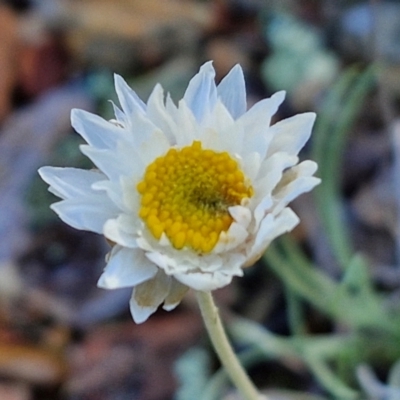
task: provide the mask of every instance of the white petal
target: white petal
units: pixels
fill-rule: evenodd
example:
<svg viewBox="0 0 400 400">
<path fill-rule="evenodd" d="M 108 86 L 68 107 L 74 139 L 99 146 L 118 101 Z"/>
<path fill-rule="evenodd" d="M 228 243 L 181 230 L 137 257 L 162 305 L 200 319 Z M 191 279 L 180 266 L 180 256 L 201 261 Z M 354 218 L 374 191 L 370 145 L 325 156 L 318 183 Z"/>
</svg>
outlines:
<svg viewBox="0 0 400 400">
<path fill-rule="evenodd" d="M 89 158 L 110 180 L 118 182 L 121 177 L 127 176 L 134 180 L 138 180 L 142 175 L 146 165 L 148 164 L 148 159 L 152 160 L 166 150 L 166 145 L 164 141 L 156 135 L 157 141 L 154 141 L 154 137 L 150 137 L 149 140 L 152 140 L 152 146 L 147 142 L 141 146 L 134 147 L 132 143 L 120 141 L 114 150 L 100 149 L 94 148 L 84 144 L 80 146 L 81 152 Z"/>
<path fill-rule="evenodd" d="M 161 117 L 171 120 L 171 118 L 165 111 L 165 107 L 162 106 L 164 113 L 162 116 L 158 115 L 154 115 L 154 110 L 153 103 L 154 95 L 150 96 L 147 114 L 137 111 L 133 111 L 127 127 L 123 131 L 125 135 L 121 141 L 124 144 L 118 148 L 120 152 L 124 150 L 129 153 L 128 158 L 133 159 L 131 157 L 138 158 L 147 164 L 159 155 L 166 151 L 171 145 L 171 141 L 167 134 L 168 130 L 164 124 L 157 125 Z M 157 92 L 158 84 L 153 92 Z M 160 102 L 162 102 L 162 93 Z"/>
<path fill-rule="evenodd" d="M 191 268 L 187 270 L 191 271 L 196 272 L 196 270 L 200 270 L 204 272 L 212 272 L 225 270 L 226 265 L 223 264 L 226 262 L 226 254 L 216 254 L 212 253 L 202 256 L 196 266 L 196 268 Z M 228 267 L 231 267 L 230 263 Z"/>
<path fill-rule="evenodd" d="M 177 146 L 181 147 L 190 145 L 193 141 L 200 138 L 200 127 L 195 118 L 191 110 L 183 99 L 179 103 L 178 111 L 175 118 L 176 126 L 174 134 L 176 138 L 176 142 Z"/>
<path fill-rule="evenodd" d="M 131 117 L 131 115 L 135 114 L 139 111 L 144 113 L 146 109 L 146 105 L 130 87 L 122 77 L 116 74 L 114 74 L 115 87 L 119 101 L 123 110 L 127 117 Z"/>
<path fill-rule="evenodd" d="M 254 211 L 254 228 L 253 226 L 254 231 L 258 231 L 260 223 L 265 216 L 267 211 L 274 205 L 273 200 L 271 194 L 268 194 L 258 203 Z"/>
<path fill-rule="evenodd" d="M 168 125 L 169 123 L 173 124 L 171 117 L 166 113 L 164 105 L 155 104 L 155 99 L 159 97 L 154 95 L 161 86 L 157 85 L 150 97 L 148 106 L 147 115 L 140 113 L 136 113 L 132 115 L 131 125 L 127 133 L 128 138 L 119 149 L 120 152 L 125 150 L 131 160 L 138 158 L 143 161 L 146 165 L 152 161 L 158 156 L 166 152 L 171 145 L 171 141 L 169 137 L 173 133 L 169 133 L 171 129 Z"/>
<path fill-rule="evenodd" d="M 254 184 L 254 188 L 257 199 L 262 198 L 270 194 L 275 187 L 281 180 L 285 169 L 289 168 L 296 164 L 298 160 L 297 156 L 292 156 L 286 153 L 279 152 L 274 154 L 263 162 L 259 170 L 259 176 Z"/>
<path fill-rule="evenodd" d="M 135 292 L 135 290 L 133 290 L 132 295 L 130 301 L 130 311 L 133 319 L 136 324 L 140 324 L 144 322 L 158 309 L 158 305 L 156 306 L 145 307 L 138 305 L 138 304 L 134 296 Z"/>
<path fill-rule="evenodd" d="M 175 117 L 177 112 L 178 112 L 178 109 L 171 97 L 170 93 L 167 93 L 165 103 L 165 107 L 168 114 L 172 116 L 173 119 Z"/>
<path fill-rule="evenodd" d="M 296 179 L 279 191 L 277 195 L 274 195 L 276 201 L 276 205 L 274 206 L 273 213 L 275 215 L 279 213 L 288 203 L 302 194 L 310 191 L 322 181 L 320 179 L 312 176 L 301 176 Z"/>
<path fill-rule="evenodd" d="M 249 209 L 245 207 L 241 206 L 233 206 L 228 208 L 228 210 L 233 219 L 242 226 L 246 229 L 249 225 L 251 221 L 251 213 Z"/>
<path fill-rule="evenodd" d="M 128 234 L 135 235 L 137 234 L 138 228 L 142 226 L 142 222 L 140 220 L 137 216 L 137 214 L 120 214 L 118 217 L 118 222 L 121 230 Z"/>
<path fill-rule="evenodd" d="M 243 156 L 250 153 L 256 152 L 260 154 L 262 159 L 266 156 L 267 149 L 273 137 L 272 133 L 269 128 L 272 116 L 275 114 L 279 106 L 283 101 L 285 96 L 285 92 L 281 91 L 268 98 L 257 103 L 248 111 L 237 120 L 238 129 L 241 129 L 243 133 L 243 137 L 242 148 L 239 154 Z"/>
<path fill-rule="evenodd" d="M 268 156 L 273 154 L 273 153 L 281 151 L 296 155 L 302 148 L 310 137 L 313 125 L 316 117 L 316 113 L 302 113 L 278 122 L 270 128 L 270 132 L 273 136 L 273 139 L 268 149 Z"/>
<path fill-rule="evenodd" d="M 184 95 L 184 99 L 193 113 L 199 123 L 207 116 L 214 107 L 217 99 L 217 92 L 214 79 L 215 77 L 215 72 L 211 62 L 206 62 L 200 69 L 199 73 L 194 76 L 189 83 Z"/>
<path fill-rule="evenodd" d="M 193 253 L 192 252 L 188 258 L 188 252 L 175 250 L 174 248 L 164 248 L 163 246 L 162 251 L 157 251 L 160 249 L 152 248 L 146 252 L 146 256 L 168 275 L 174 275 L 175 273 L 182 272 L 190 271 L 198 268 L 199 262 L 199 258 L 196 256 L 193 257 Z M 138 241 L 140 247 L 143 243 L 139 240 Z"/>
<path fill-rule="evenodd" d="M 152 246 L 148 240 L 143 236 L 139 236 L 137 240 L 137 243 L 139 247 L 143 250 L 147 252 L 151 252 L 154 250 Z"/>
<path fill-rule="evenodd" d="M 262 221 L 258 232 L 257 233 L 254 244 L 248 255 L 248 261 L 246 262 L 246 266 L 251 265 L 260 258 L 266 249 L 273 240 L 284 233 L 291 231 L 299 222 L 299 218 L 290 208 L 286 208 L 275 218 L 269 213 Z"/>
<path fill-rule="evenodd" d="M 94 183 L 105 179 L 105 175 L 97 171 L 83 170 L 74 168 L 42 167 L 38 171 L 42 179 L 50 185 L 51 185 L 51 192 L 64 199 L 86 196 L 89 194 L 94 193 L 91 187 Z"/>
<path fill-rule="evenodd" d="M 232 275 L 228 275 L 220 272 L 221 271 L 217 271 L 212 273 L 192 272 L 177 274 L 173 275 L 176 279 L 185 285 L 190 287 L 196 290 L 205 291 L 209 291 L 217 289 L 225 286 L 229 284 L 232 279 Z"/>
<path fill-rule="evenodd" d="M 159 271 L 154 278 L 137 286 L 134 288 L 130 302 L 130 308 L 133 319 L 137 323 L 142 323 L 153 313 L 157 310 L 158 306 L 163 302 L 168 295 L 171 283 L 171 278 L 166 276 L 164 272 Z"/>
<path fill-rule="evenodd" d="M 242 69 L 239 65 L 235 65 L 228 74 L 222 80 L 218 86 L 217 91 L 223 103 L 226 107 L 234 119 L 236 119 L 246 112 L 247 107 L 246 90 L 244 77 Z"/>
<path fill-rule="evenodd" d="M 144 257 L 144 252 L 140 249 L 127 248 L 119 246 L 115 246 L 112 250 L 108 263 L 98 282 L 99 287 L 107 289 L 113 289 L 127 287 L 133 287 L 151 279 L 156 275 L 158 268 L 152 263 Z"/>
<path fill-rule="evenodd" d="M 246 260 L 246 258 L 242 251 L 239 253 L 232 252 L 224 255 L 223 265 L 223 269 L 220 270 L 222 271 L 233 276 L 243 276 L 243 270 L 242 268 Z"/>
<path fill-rule="evenodd" d="M 311 176 L 317 172 L 318 168 L 318 167 L 317 163 L 311 160 L 306 160 L 302 162 L 296 167 L 295 167 L 298 171 L 298 175 L 301 176 Z"/>
<path fill-rule="evenodd" d="M 51 207 L 59 216 L 64 222 L 77 229 L 86 230 L 102 234 L 103 232 L 103 226 L 108 219 L 116 217 L 120 211 L 108 198 L 105 194 L 101 195 L 99 194 L 85 197 L 68 199 L 52 204 Z"/>
<path fill-rule="evenodd" d="M 234 222 L 229 227 L 227 232 L 221 231 L 219 239 L 216 245 L 212 251 L 213 253 L 218 254 L 229 251 L 229 250 L 233 249 L 245 241 L 249 233 L 243 226 L 238 223 Z"/>
<path fill-rule="evenodd" d="M 127 124 L 127 118 L 126 116 L 114 102 L 110 100 L 111 103 L 113 107 L 115 117 L 119 124 L 121 124 L 124 128 Z"/>
<path fill-rule="evenodd" d="M 139 182 L 138 178 L 126 176 L 128 177 L 120 177 L 120 183 L 122 188 L 123 194 L 123 201 L 126 208 L 129 209 L 131 214 L 137 216 L 140 208 L 140 196 L 138 192 L 136 187 Z"/>
<path fill-rule="evenodd" d="M 118 140 L 124 137 L 124 130 L 105 120 L 98 116 L 83 110 L 73 109 L 71 112 L 71 123 L 73 127 L 83 138 L 91 146 L 101 149 L 114 148 Z"/>
<path fill-rule="evenodd" d="M 92 184 L 92 189 L 97 192 L 98 191 L 106 191 L 107 195 L 118 208 L 122 210 L 127 211 L 124 203 L 123 192 L 121 185 L 118 181 L 102 180 Z"/>
<path fill-rule="evenodd" d="M 162 86 L 158 83 L 154 88 L 148 100 L 147 109 L 147 116 L 164 134 L 168 138 L 169 145 L 174 145 L 178 139 L 174 136 L 177 129 L 176 123 L 172 115 L 168 112 L 164 103 L 164 92 Z M 170 100 L 168 104 L 170 109 L 173 109 L 172 101 Z"/>
<path fill-rule="evenodd" d="M 130 248 L 134 248 L 138 247 L 136 240 L 136 236 L 128 233 L 124 231 L 121 227 L 119 217 L 116 219 L 111 219 L 106 222 L 103 229 L 104 236 L 110 240 L 122 246 Z"/>
<path fill-rule="evenodd" d="M 173 310 L 180 302 L 188 290 L 189 288 L 173 278 L 171 278 L 171 282 L 168 295 L 165 299 L 163 307 L 164 310 L 169 311 Z"/>
<path fill-rule="evenodd" d="M 242 138 L 236 135 L 234 120 L 220 100 L 219 99 L 212 111 L 202 122 L 203 127 L 206 128 L 202 136 L 201 140 L 205 148 L 209 148 L 218 151 L 227 151 L 232 154 L 236 152 L 239 148 L 239 140 Z"/>
<path fill-rule="evenodd" d="M 145 169 L 148 164 L 147 157 L 150 155 L 140 151 L 139 145 L 135 148 L 132 143 L 128 143 L 120 142 L 117 150 L 115 153 L 119 160 L 120 168 L 119 180 L 126 177 L 136 182 L 142 177 Z M 157 146 L 153 146 L 157 149 L 160 148 Z M 150 159 L 153 161 L 153 158 Z"/>
<path fill-rule="evenodd" d="M 155 251 L 148 251 L 150 252 L 146 252 L 146 257 L 160 268 L 167 272 L 169 268 L 169 263 L 170 259 L 165 255 L 159 252 Z"/>
<path fill-rule="evenodd" d="M 80 148 L 81 152 L 89 158 L 100 170 L 106 174 L 109 179 L 114 180 L 118 180 L 121 175 L 129 174 L 130 169 L 130 165 L 126 165 L 123 161 L 119 156 L 118 152 L 105 149 L 99 149 L 92 147 L 88 145 L 81 145 Z"/>
<path fill-rule="evenodd" d="M 246 177 L 248 178 L 250 182 L 254 182 L 256 178 L 259 173 L 260 168 L 262 164 L 262 160 L 260 154 L 256 152 L 250 154 L 248 154 L 242 157 L 240 162 L 241 168 Z"/>
<path fill-rule="evenodd" d="M 290 189 L 288 184 L 288 188 L 290 191 L 290 194 L 288 194 L 280 201 L 285 205 L 302 194 L 311 191 L 313 188 L 321 183 L 321 179 L 316 177 L 302 177 L 297 180 L 290 185 Z"/>
<path fill-rule="evenodd" d="M 133 150 L 135 149 L 137 153 L 144 162 L 146 166 L 152 162 L 156 158 L 165 154 L 171 146 L 165 134 L 160 130 L 156 129 L 148 136 L 147 140 L 135 147 L 126 147 L 125 149 L 126 157 L 129 157 L 129 152 L 131 153 L 130 158 L 131 162 L 136 162 L 135 158 L 131 157 L 134 155 Z"/>
</svg>

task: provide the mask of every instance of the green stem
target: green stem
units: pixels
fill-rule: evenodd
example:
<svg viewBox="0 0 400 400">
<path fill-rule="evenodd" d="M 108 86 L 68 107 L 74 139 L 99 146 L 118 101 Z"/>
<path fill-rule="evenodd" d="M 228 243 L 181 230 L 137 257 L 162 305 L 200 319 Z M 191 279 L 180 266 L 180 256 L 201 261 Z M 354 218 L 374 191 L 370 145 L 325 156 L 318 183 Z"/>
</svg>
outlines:
<svg viewBox="0 0 400 400">
<path fill-rule="evenodd" d="M 241 365 L 230 344 L 220 319 L 217 307 L 216 307 L 212 296 L 210 292 L 197 291 L 196 293 L 198 302 L 205 325 L 215 350 L 218 355 L 220 360 L 231 380 L 241 393 L 245 400 L 267 400 L 267 398 L 261 396 Z"/>
</svg>

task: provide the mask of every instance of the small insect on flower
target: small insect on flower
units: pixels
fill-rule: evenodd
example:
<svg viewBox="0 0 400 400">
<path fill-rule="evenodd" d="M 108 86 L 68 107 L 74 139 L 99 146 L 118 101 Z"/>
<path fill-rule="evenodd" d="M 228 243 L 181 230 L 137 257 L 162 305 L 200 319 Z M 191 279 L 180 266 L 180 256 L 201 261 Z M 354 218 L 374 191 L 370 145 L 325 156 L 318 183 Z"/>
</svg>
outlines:
<svg viewBox="0 0 400 400">
<path fill-rule="evenodd" d="M 107 265 L 97 284 L 106 289 L 134 287 L 129 307 L 136 323 L 144 322 L 162 303 L 165 310 L 171 310 L 178 305 L 188 288 L 208 292 L 229 284 L 234 276 L 242 276 L 244 267 L 254 264 L 274 238 L 294 228 L 299 222 L 298 216 L 286 205 L 300 194 L 309 191 L 320 182 L 314 175 L 317 164 L 309 160 L 299 163 L 298 153 L 310 136 L 315 117 L 314 113 L 300 114 L 271 125 L 271 119 L 284 99 L 284 91 L 257 103 L 247 111 L 244 76 L 240 66 L 236 65 L 217 87 L 214 80 L 215 72 L 211 62 L 207 62 L 191 80 L 182 100 L 176 106 L 160 85 L 156 86 L 145 105 L 120 76 L 115 75 L 115 86 L 122 110 L 114 105 L 115 120 L 107 121 L 83 110 L 72 110 L 72 126 L 88 142 L 80 149 L 99 169 L 90 171 L 71 168 L 42 167 L 39 174 L 50 186 L 49 190 L 61 198 L 52 208 L 66 223 L 76 228 L 101 233 L 114 244 L 109 254 Z"/>
</svg>

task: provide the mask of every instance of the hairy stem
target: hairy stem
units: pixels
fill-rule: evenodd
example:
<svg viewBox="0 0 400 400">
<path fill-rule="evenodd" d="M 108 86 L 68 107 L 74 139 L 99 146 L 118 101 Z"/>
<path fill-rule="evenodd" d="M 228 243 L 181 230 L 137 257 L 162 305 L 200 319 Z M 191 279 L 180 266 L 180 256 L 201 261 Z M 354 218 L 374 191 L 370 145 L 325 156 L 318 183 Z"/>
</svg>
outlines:
<svg viewBox="0 0 400 400">
<path fill-rule="evenodd" d="M 197 298 L 203 319 L 210 338 L 216 352 L 220 360 L 232 382 L 238 389 L 245 400 L 268 400 L 265 396 L 261 396 L 241 365 L 230 344 L 221 322 L 217 307 L 216 307 L 212 296 L 210 292 L 196 291 Z"/>
</svg>

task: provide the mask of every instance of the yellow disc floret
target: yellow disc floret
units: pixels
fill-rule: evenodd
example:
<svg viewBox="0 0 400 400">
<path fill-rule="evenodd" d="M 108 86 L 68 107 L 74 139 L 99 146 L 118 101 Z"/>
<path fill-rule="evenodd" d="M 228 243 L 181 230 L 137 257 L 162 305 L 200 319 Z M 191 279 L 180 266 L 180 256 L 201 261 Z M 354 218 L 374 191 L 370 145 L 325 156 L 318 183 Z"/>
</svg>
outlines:
<svg viewBox="0 0 400 400">
<path fill-rule="evenodd" d="M 241 204 L 242 200 L 253 196 L 253 189 L 246 181 L 245 177 L 238 164 L 227 152 L 217 152 L 209 149 L 203 150 L 200 141 L 194 141 L 191 145 L 180 149 L 172 148 L 163 156 L 156 159 L 147 167 L 142 181 L 137 184 L 137 189 L 141 197 L 141 205 L 139 215 L 155 238 L 160 240 L 161 234 L 165 234 L 176 249 L 188 247 L 200 253 L 208 253 L 215 247 L 222 232 L 228 230 L 233 220 L 228 211 L 229 207 Z"/>
</svg>

